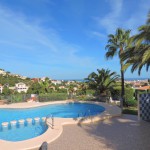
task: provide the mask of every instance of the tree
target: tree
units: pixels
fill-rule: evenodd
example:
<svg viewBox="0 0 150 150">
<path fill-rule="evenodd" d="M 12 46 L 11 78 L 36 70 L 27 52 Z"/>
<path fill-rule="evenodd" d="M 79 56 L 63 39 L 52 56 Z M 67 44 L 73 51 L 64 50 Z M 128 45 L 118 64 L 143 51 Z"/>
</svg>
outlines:
<svg viewBox="0 0 150 150">
<path fill-rule="evenodd" d="M 102 70 L 97 69 L 98 73 L 98 74 L 94 72 L 90 73 L 92 74 L 89 74 L 87 78 L 85 78 L 86 82 L 88 83 L 90 88 L 95 90 L 96 92 L 97 93 L 101 95 L 104 94 L 102 95 L 107 95 L 113 87 L 115 85 L 116 81 L 119 77 L 120 76 L 115 73 L 117 72 L 111 72 L 110 70 L 100 69 Z"/>
<path fill-rule="evenodd" d="M 4 86 L 2 93 L 4 95 L 10 95 L 11 93 L 11 91 L 8 87 Z"/>
<path fill-rule="evenodd" d="M 51 92 L 51 89 L 49 88 L 51 84 L 51 82 L 48 77 L 47 79 L 46 77 L 45 81 L 41 81 L 39 82 L 41 86 L 41 88 L 42 88 L 44 93 L 48 93 Z"/>
<path fill-rule="evenodd" d="M 148 71 L 150 64 L 150 12 L 149 12 L 147 21 L 145 25 L 140 26 L 138 30 L 139 32 L 138 34 L 134 35 L 131 39 L 132 45 L 127 49 L 126 50 L 124 54 L 122 54 L 122 60 L 127 62 L 126 63 L 124 70 L 125 69 L 130 66 L 131 66 L 131 72 L 135 72 L 133 71 L 138 70 L 138 73 L 140 76 L 141 70 L 144 67 L 142 66 L 146 66 L 146 71 Z"/>
<path fill-rule="evenodd" d="M 40 84 L 38 83 L 33 83 L 29 88 L 27 92 L 27 93 L 32 94 L 39 94 L 43 92 L 42 90 L 43 90 Z"/>
<path fill-rule="evenodd" d="M 120 67 L 121 77 L 122 88 L 121 97 L 121 106 L 122 108 L 125 103 L 125 96 L 124 98 L 125 94 L 124 81 L 124 67 L 123 69 L 124 64 L 123 59 L 122 61 L 121 56 L 128 47 L 129 47 L 130 43 L 130 30 L 124 30 L 120 28 L 119 27 L 116 31 L 116 32 L 113 36 L 113 34 L 108 35 L 108 44 L 106 46 L 106 51 L 107 49 L 106 56 L 107 59 L 112 58 L 116 55 L 118 55 L 120 60 L 120 64 L 121 68 Z"/>
<path fill-rule="evenodd" d="M 78 95 L 86 95 L 87 85 L 85 83 L 81 83 L 79 86 L 79 88 L 77 92 L 78 92 Z"/>
<path fill-rule="evenodd" d="M 69 95 L 69 99 L 70 97 L 72 100 L 73 96 L 74 94 L 75 96 L 76 92 L 75 88 L 73 84 L 70 84 L 68 89 L 67 90 Z"/>
</svg>

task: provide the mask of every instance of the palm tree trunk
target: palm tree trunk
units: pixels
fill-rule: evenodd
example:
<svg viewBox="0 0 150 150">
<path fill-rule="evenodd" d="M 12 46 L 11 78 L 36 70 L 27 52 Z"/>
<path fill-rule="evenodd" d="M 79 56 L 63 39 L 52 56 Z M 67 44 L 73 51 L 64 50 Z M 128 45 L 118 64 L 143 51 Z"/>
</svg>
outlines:
<svg viewBox="0 0 150 150">
<path fill-rule="evenodd" d="M 121 62 L 121 106 L 122 110 L 125 103 L 125 93 L 124 80 L 124 72 L 122 68 L 123 68 L 123 64 Z"/>
</svg>

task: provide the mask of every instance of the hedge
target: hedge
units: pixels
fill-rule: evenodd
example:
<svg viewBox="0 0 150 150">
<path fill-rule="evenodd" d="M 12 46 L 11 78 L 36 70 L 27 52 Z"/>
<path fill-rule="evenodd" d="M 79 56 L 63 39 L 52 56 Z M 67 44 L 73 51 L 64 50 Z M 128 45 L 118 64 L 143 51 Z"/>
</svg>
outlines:
<svg viewBox="0 0 150 150">
<path fill-rule="evenodd" d="M 119 100 L 121 96 L 121 87 L 116 87 L 118 88 L 114 88 L 111 92 L 112 98 L 116 100 Z M 125 99 L 127 100 L 131 100 L 135 99 L 134 96 L 134 90 L 131 88 L 125 88 Z"/>
<path fill-rule="evenodd" d="M 52 93 L 48 94 L 40 94 L 39 97 L 38 97 L 40 102 L 51 101 L 62 100 L 66 100 L 68 97 L 67 93 Z"/>
</svg>

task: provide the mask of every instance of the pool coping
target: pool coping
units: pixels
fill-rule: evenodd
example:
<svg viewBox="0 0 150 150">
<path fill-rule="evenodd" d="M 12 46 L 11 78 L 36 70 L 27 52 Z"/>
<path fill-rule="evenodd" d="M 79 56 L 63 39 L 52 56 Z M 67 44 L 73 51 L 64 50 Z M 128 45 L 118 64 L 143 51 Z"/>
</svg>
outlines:
<svg viewBox="0 0 150 150">
<path fill-rule="evenodd" d="M 11 150 L 29 150 L 39 148 L 42 144 L 44 142 L 50 143 L 57 139 L 61 134 L 63 131 L 63 127 L 64 125 L 75 124 L 89 123 L 93 122 L 110 118 L 114 117 L 121 116 L 121 109 L 117 106 L 105 103 L 99 102 L 87 101 L 89 102 L 79 101 L 81 103 L 85 103 L 96 104 L 104 107 L 105 108 L 104 112 L 101 113 L 95 116 L 73 119 L 75 118 L 54 118 L 54 128 L 52 129 L 49 127 L 46 132 L 39 136 L 31 139 L 22 141 L 14 142 L 2 140 L 0 140 L 0 147 L 1 149 L 10 150 L 11 147 Z M 24 103 L 5 105 L 0 106 L 0 108 L 30 108 L 44 106 L 51 104 L 63 104 L 73 102 L 75 101 L 65 100 L 67 101 L 46 102 L 42 103 L 34 103 L 36 102 L 30 103 Z M 48 121 L 50 121 L 49 119 Z"/>
</svg>

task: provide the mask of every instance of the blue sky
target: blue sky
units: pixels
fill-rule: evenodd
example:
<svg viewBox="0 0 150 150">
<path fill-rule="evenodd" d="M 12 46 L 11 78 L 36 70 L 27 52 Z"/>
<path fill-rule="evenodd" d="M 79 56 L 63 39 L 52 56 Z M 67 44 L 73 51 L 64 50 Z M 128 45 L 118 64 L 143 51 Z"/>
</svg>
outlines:
<svg viewBox="0 0 150 150">
<path fill-rule="evenodd" d="M 11 72 L 20 74 L 31 77 L 39 77 L 46 76 L 57 79 L 79 79 L 87 77 L 88 74 L 94 71 L 98 68 L 107 68 L 119 73 L 120 69 L 118 57 L 116 57 L 112 60 L 107 61 L 105 58 L 105 46 L 107 43 L 107 35 L 114 32 L 117 27 L 121 27 L 125 29 L 131 29 L 133 34 L 137 32 L 137 27 L 145 23 L 150 5 L 150 0 L 12 0 L 0 0 L 0 52 L 1 56 L 0 63 L 0 67 Z M 130 78 L 139 77 L 136 71 L 133 75 L 128 68 L 125 74 L 125 78 Z M 148 73 L 143 68 L 141 77 L 149 77 Z"/>
</svg>

